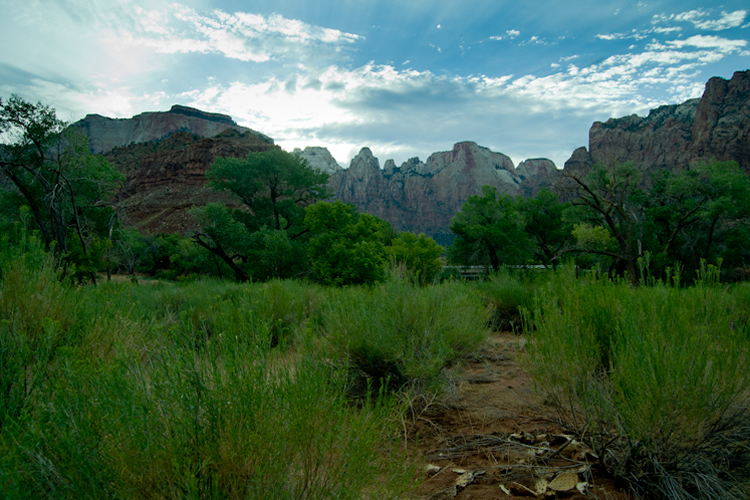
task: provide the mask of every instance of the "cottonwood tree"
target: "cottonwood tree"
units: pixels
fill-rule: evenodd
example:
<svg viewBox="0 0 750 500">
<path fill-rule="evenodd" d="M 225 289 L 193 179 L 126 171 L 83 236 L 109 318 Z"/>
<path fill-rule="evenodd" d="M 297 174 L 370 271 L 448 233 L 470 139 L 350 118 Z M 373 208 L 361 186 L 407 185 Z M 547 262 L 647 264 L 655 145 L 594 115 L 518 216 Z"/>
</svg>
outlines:
<svg viewBox="0 0 750 500">
<path fill-rule="evenodd" d="M 666 263 L 678 260 L 697 268 L 701 259 L 708 260 L 729 257 L 729 264 L 744 265 L 744 249 L 748 242 L 748 219 L 750 215 L 750 179 L 735 162 L 724 162 L 710 161 L 679 172 L 661 171 L 654 175 L 652 188 L 647 194 L 645 201 L 650 246 L 657 260 Z"/>
<path fill-rule="evenodd" d="M 590 241 L 585 238 L 579 238 L 579 246 L 560 253 L 585 253 L 603 255 L 613 258 L 617 266 L 627 272 L 628 281 L 633 285 L 638 285 L 637 262 L 643 251 L 642 240 L 642 229 L 645 219 L 643 202 L 644 196 L 638 185 L 642 173 L 631 163 L 608 165 L 599 163 L 595 165 L 588 174 L 577 172 L 563 172 L 562 182 L 556 186 L 572 198 L 571 205 L 582 209 L 575 212 L 580 223 L 577 229 L 578 234 L 595 234 L 590 228 L 603 228 L 607 230 L 615 244 L 609 247 L 590 244 L 594 241 L 600 242 L 601 237 Z"/>
<path fill-rule="evenodd" d="M 232 269 L 237 280 L 280 278 L 290 277 L 305 269 L 305 247 L 308 229 L 304 224 L 305 208 L 328 195 L 327 186 L 328 174 L 313 169 L 299 156 L 274 148 L 265 152 L 251 153 L 244 158 L 218 158 L 206 174 L 213 189 L 233 193 L 242 206 L 239 210 L 222 204 L 211 204 L 193 209 L 192 213 L 202 228 L 193 234 L 194 241 L 221 259 Z"/>
<path fill-rule="evenodd" d="M 354 205 L 337 200 L 333 203 L 319 202 L 307 208 L 304 222 L 310 233 L 308 255 L 315 279 L 323 284 L 340 286 L 356 284 L 370 284 L 382 281 L 385 277 L 386 250 L 383 240 L 389 237 L 390 225 L 376 217 L 368 214 L 358 214 Z"/>
<path fill-rule="evenodd" d="M 100 156 L 90 155 L 86 138 L 77 131 L 66 127 L 66 123 L 58 119 L 54 109 L 40 103 L 32 104 L 13 94 L 8 100 L 0 99 L 0 134 L 4 143 L 0 148 L 0 170 L 16 189 L 3 192 L 6 199 L 16 199 L 18 203 L 28 206 L 34 221 L 47 249 L 53 250 L 58 256 L 71 259 L 71 240 L 75 239 L 75 249 L 79 260 L 91 260 L 89 237 L 100 223 L 112 215 L 112 207 L 104 202 L 112 196 L 123 177 Z"/>
<path fill-rule="evenodd" d="M 451 220 L 450 229 L 456 236 L 456 240 L 449 249 L 449 259 L 458 264 L 485 265 L 497 271 L 502 264 L 523 264 L 531 253 L 532 243 L 524 228 L 524 221 L 516 202 L 509 195 L 498 195 L 496 188 L 491 186 L 482 186 L 482 195 L 471 195 L 461 209 Z"/>
</svg>

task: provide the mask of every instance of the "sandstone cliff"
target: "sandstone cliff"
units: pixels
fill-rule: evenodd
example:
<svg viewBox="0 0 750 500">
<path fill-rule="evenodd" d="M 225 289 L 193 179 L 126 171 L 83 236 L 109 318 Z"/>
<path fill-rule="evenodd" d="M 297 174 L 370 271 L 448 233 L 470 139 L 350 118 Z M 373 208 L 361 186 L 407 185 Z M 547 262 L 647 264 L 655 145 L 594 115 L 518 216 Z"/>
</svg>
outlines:
<svg viewBox="0 0 750 500">
<path fill-rule="evenodd" d="M 489 185 L 496 187 L 498 192 L 514 196 L 536 181 L 536 175 L 556 170 L 554 164 L 547 159 L 528 160 L 515 168 L 510 158 L 501 153 L 493 152 L 472 142 L 463 142 L 455 145 L 451 151 L 434 153 L 423 163 L 417 158 L 409 159 L 398 168 L 392 160 L 386 161 L 383 170 L 369 148 L 363 148 L 351 162 L 349 168 L 331 176 L 330 183 L 336 198 L 356 205 L 360 211 L 372 214 L 389 221 L 397 230 L 408 230 L 416 233 L 423 232 L 444 243 L 452 239 L 449 229 L 449 222 L 469 196 L 481 193 L 482 186 Z"/>
<path fill-rule="evenodd" d="M 168 232 L 184 232 L 195 228 L 195 223 L 187 213 L 188 209 L 211 202 L 236 203 L 227 193 L 217 193 L 208 188 L 205 173 L 217 157 L 243 157 L 252 152 L 264 151 L 274 146 L 261 137 L 248 131 L 241 132 L 229 129 L 212 138 L 203 138 L 187 132 L 179 132 L 158 143 L 137 144 L 114 149 L 105 155 L 111 163 L 126 174 L 126 180 L 117 198 L 118 213 L 125 224 L 143 231 L 155 233 Z"/>
<path fill-rule="evenodd" d="M 306 147 L 303 151 L 298 148 L 293 149 L 293 153 L 307 160 L 310 166 L 324 173 L 333 174 L 342 170 L 342 168 L 327 149 L 322 147 Z"/>
<path fill-rule="evenodd" d="M 175 105 L 167 112 L 146 112 L 127 119 L 114 119 L 95 114 L 91 114 L 71 125 L 81 129 L 89 139 L 91 151 L 95 153 L 107 152 L 116 147 L 126 146 L 132 144 L 161 140 L 177 132 L 186 131 L 202 137 L 212 137 L 230 128 L 242 133 L 249 132 L 268 142 L 273 143 L 271 139 L 264 135 L 236 124 L 229 116 L 215 113 L 210 113 L 179 105 Z"/>
<path fill-rule="evenodd" d="M 651 111 L 647 117 L 631 116 L 594 123 L 589 132 L 589 152 L 577 150 L 566 165 L 580 169 L 598 162 L 606 163 L 632 161 L 644 171 L 647 179 L 649 173 L 659 169 L 677 170 L 686 168 L 695 163 L 712 159 L 737 161 L 746 173 L 750 174 L 750 71 L 735 72 L 731 80 L 715 77 L 710 79 L 701 98 L 687 101 L 681 104 L 663 106 Z"/>
</svg>

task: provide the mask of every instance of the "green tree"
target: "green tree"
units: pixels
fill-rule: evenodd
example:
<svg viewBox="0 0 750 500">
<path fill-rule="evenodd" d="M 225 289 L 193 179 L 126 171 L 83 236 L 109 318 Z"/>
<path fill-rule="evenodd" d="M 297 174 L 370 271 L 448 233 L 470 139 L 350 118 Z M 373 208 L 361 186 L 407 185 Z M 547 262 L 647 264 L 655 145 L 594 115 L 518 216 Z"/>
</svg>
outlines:
<svg viewBox="0 0 750 500">
<path fill-rule="evenodd" d="M 310 168 L 306 161 L 296 155 L 275 148 L 264 152 L 248 154 L 246 158 L 218 158 L 207 175 L 214 190 L 232 192 L 244 206 L 240 209 L 233 209 L 221 204 L 211 204 L 193 209 L 192 214 L 200 223 L 202 229 L 194 234 L 194 240 L 223 261 L 234 273 L 237 280 L 246 281 L 251 278 L 263 280 L 273 277 L 284 278 L 293 276 L 305 270 L 305 246 L 308 230 L 304 225 L 305 207 L 326 196 L 328 175 Z"/>
<path fill-rule="evenodd" d="M 534 243 L 532 251 L 539 262 L 547 266 L 553 265 L 564 250 L 572 246 L 573 240 L 571 233 L 572 229 L 570 224 L 564 219 L 564 213 L 570 205 L 560 202 L 558 195 L 545 188 L 540 191 L 536 197 L 528 199 L 520 198 L 516 199 L 524 224 L 524 230 Z"/>
<path fill-rule="evenodd" d="M 449 227 L 456 236 L 455 242 L 449 249 L 449 259 L 457 264 L 490 266 L 495 271 L 503 264 L 524 264 L 531 253 L 532 244 L 524 229 L 524 222 L 516 201 L 508 195 L 498 195 L 496 188 L 489 186 L 482 186 L 482 195 L 472 195 L 453 218 Z"/>
<path fill-rule="evenodd" d="M 743 248 L 747 246 L 747 228 L 750 215 L 750 178 L 744 174 L 736 163 L 711 161 L 677 173 L 662 170 L 654 176 L 652 188 L 646 198 L 646 213 L 648 220 L 649 247 L 658 262 L 667 264 L 678 260 L 694 268 L 698 268 L 701 259 L 715 261 L 719 258 L 729 257 L 730 265 L 742 266 L 744 262 Z"/>
<path fill-rule="evenodd" d="M 396 262 L 404 265 L 407 269 L 422 284 L 431 282 L 441 270 L 442 264 L 439 258 L 442 253 L 443 248 L 431 238 L 425 236 L 423 232 L 417 236 L 410 232 L 402 232 L 397 238 L 393 239 L 390 246 L 386 248 L 387 252 Z"/>
<path fill-rule="evenodd" d="M 596 164 L 587 175 L 576 172 L 564 172 L 563 184 L 559 187 L 573 196 L 571 204 L 579 209 L 568 212 L 570 220 L 578 223 L 577 235 L 585 235 L 576 248 L 565 250 L 562 254 L 571 252 L 603 255 L 614 259 L 619 269 L 626 272 L 631 285 L 638 285 L 637 260 L 642 254 L 642 230 L 645 219 L 644 208 L 644 193 L 637 187 L 642 173 L 631 163 L 612 165 Z M 615 242 L 617 246 L 611 246 L 595 228 L 604 228 Z"/>
<path fill-rule="evenodd" d="M 102 222 L 111 218 L 114 210 L 105 202 L 112 197 L 123 178 L 103 157 L 90 155 L 87 141 L 79 131 L 66 127 L 65 123 L 57 118 L 54 109 L 40 103 L 32 104 L 13 94 L 8 100 L 0 100 L 0 133 L 5 143 L 0 149 L 0 169 L 16 188 L 4 193 L 4 197 L 14 199 L 29 207 L 34 221 L 47 249 L 52 249 L 59 256 L 90 263 L 94 260 L 88 248 L 92 237 L 101 227 Z M 77 247 L 75 254 L 69 254 L 69 241 L 75 237 Z"/>
<path fill-rule="evenodd" d="M 319 202 L 307 208 L 304 222 L 310 233 L 308 254 L 315 279 L 324 284 L 332 285 L 369 284 L 381 281 L 385 278 L 385 265 L 386 251 L 382 241 L 385 231 L 383 222 L 376 217 L 368 214 L 358 214 L 355 206 L 338 200 L 333 203 Z"/>
</svg>

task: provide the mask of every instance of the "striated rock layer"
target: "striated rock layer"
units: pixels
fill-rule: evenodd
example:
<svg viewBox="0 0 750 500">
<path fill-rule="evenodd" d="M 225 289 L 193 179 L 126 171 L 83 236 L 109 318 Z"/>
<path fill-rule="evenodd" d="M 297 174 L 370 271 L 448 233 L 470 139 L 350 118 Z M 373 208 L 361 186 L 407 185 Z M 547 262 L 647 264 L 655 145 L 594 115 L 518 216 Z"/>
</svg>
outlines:
<svg viewBox="0 0 750 500">
<path fill-rule="evenodd" d="M 90 148 L 93 153 L 105 153 L 116 147 L 126 146 L 132 144 L 161 140 L 175 133 L 185 131 L 203 137 L 212 137 L 230 128 L 242 133 L 249 132 L 266 142 L 274 143 L 267 136 L 238 125 L 227 115 L 206 112 L 185 106 L 175 105 L 167 112 L 145 112 L 128 119 L 114 119 L 95 114 L 91 114 L 71 125 L 81 129 L 90 142 Z"/>
<path fill-rule="evenodd" d="M 228 193 L 216 193 L 208 187 L 205 173 L 216 158 L 225 157 L 245 157 L 248 153 L 265 151 L 274 146 L 250 131 L 242 133 L 230 129 L 212 138 L 203 138 L 187 132 L 179 132 L 158 143 L 138 144 L 112 150 L 105 155 L 111 163 L 126 174 L 126 180 L 117 198 L 118 213 L 126 225 L 145 232 L 158 233 L 185 232 L 195 228 L 195 222 L 187 212 L 190 208 L 212 202 L 223 202 L 233 206 L 236 202 Z"/>
<path fill-rule="evenodd" d="M 495 186 L 498 192 L 514 196 L 525 190 L 532 190 L 531 186 L 538 182 L 536 176 L 556 170 L 554 163 L 547 159 L 528 160 L 515 168 L 510 158 L 501 153 L 493 152 L 472 142 L 463 142 L 455 145 L 451 151 L 434 153 L 423 163 L 417 158 L 409 159 L 398 168 L 392 160 L 386 161 L 383 170 L 369 148 L 363 148 L 351 162 L 350 167 L 331 176 L 330 184 L 336 198 L 356 205 L 360 211 L 369 213 L 387 220 L 398 230 L 407 230 L 417 233 L 423 232 L 444 243 L 452 239 L 449 229 L 449 221 L 471 195 L 480 194 L 483 185 Z"/>
<path fill-rule="evenodd" d="M 651 111 L 647 117 L 631 116 L 594 123 L 589 132 L 589 151 L 577 149 L 564 168 L 586 168 L 598 162 L 609 163 L 631 161 L 645 172 L 646 183 L 649 174 L 659 169 L 677 170 L 687 168 L 695 163 L 712 159 L 737 161 L 746 173 L 750 174 L 750 71 L 735 72 L 731 80 L 715 77 L 710 79 L 701 98 L 687 101 L 682 104 L 663 106 Z"/>
</svg>

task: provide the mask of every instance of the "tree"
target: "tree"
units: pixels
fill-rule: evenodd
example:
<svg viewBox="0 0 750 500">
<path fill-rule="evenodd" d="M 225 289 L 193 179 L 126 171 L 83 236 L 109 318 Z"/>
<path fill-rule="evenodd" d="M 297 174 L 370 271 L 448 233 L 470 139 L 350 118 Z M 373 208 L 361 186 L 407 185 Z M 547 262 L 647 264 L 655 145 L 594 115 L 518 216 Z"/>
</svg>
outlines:
<svg viewBox="0 0 750 500">
<path fill-rule="evenodd" d="M 750 178 L 744 174 L 736 163 L 711 161 L 677 173 L 662 171 L 655 176 L 652 188 L 646 198 L 646 214 L 648 218 L 652 250 L 659 260 L 672 262 L 678 260 L 697 268 L 701 259 L 714 260 L 727 254 L 738 255 L 739 247 L 745 247 L 747 222 L 750 215 Z M 728 241 L 734 242 L 727 246 Z"/>
<path fill-rule="evenodd" d="M 456 236 L 456 240 L 449 250 L 449 259 L 459 264 L 472 264 L 490 266 L 496 271 L 503 264 L 524 264 L 531 251 L 531 242 L 524 230 L 524 223 L 516 202 L 508 195 L 498 195 L 496 188 L 489 186 L 482 186 L 482 196 L 476 195 L 470 196 L 459 212 L 451 220 L 450 229 Z"/>
<path fill-rule="evenodd" d="M 430 282 L 435 278 L 442 268 L 442 264 L 439 258 L 442 253 L 443 248 L 431 238 L 425 236 L 423 232 L 417 236 L 410 232 L 402 232 L 397 238 L 393 239 L 390 246 L 386 248 L 387 252 L 396 262 L 404 265 L 409 272 L 422 284 Z"/>
<path fill-rule="evenodd" d="M 553 265 L 561 253 L 572 245 L 571 225 L 565 220 L 564 213 L 570 205 L 560 202 L 558 195 L 545 188 L 540 191 L 535 198 L 526 199 L 518 197 L 516 201 L 519 211 L 523 218 L 524 230 L 534 243 L 532 251 L 539 262 L 547 266 Z"/>
<path fill-rule="evenodd" d="M 586 235 L 586 239 L 579 239 L 578 247 L 560 253 L 576 252 L 602 255 L 612 257 L 626 272 L 631 285 L 638 284 L 637 261 L 642 254 L 642 245 L 641 232 L 644 220 L 643 193 L 638 187 L 640 172 L 634 165 L 628 163 L 609 166 L 597 163 L 586 177 L 579 173 L 564 172 L 563 177 L 564 184 L 560 188 L 574 195 L 571 204 L 582 209 L 573 213 L 580 223 L 577 231 L 579 235 Z M 600 227 L 606 229 L 616 243 L 616 247 L 603 245 L 602 235 L 590 229 Z M 587 238 L 594 235 L 593 239 Z"/>
<path fill-rule="evenodd" d="M 99 223 L 110 218 L 114 210 L 105 201 L 112 197 L 123 176 L 110 166 L 103 157 L 90 155 L 86 138 L 56 117 L 55 110 L 40 103 L 32 104 L 13 94 L 8 100 L 0 100 L 0 131 L 5 143 L 0 149 L 0 170 L 15 185 L 16 191 L 6 192 L 4 196 L 15 197 L 28 206 L 46 247 L 62 257 L 69 257 L 69 238 L 77 238 L 77 255 L 86 262 L 92 261 L 89 251 L 89 237 L 95 234 Z"/>
<path fill-rule="evenodd" d="M 308 254 L 315 279 L 323 284 L 332 285 L 371 284 L 385 279 L 385 262 L 386 252 L 382 240 L 385 231 L 383 222 L 376 217 L 368 214 L 358 214 L 355 206 L 338 200 L 333 203 L 319 202 L 307 208 L 304 222 L 310 233 Z"/>
<path fill-rule="evenodd" d="M 305 246 L 308 229 L 304 226 L 305 208 L 326 195 L 328 175 L 313 169 L 301 157 L 274 148 L 265 152 L 248 154 L 246 158 L 218 158 L 207 175 L 214 190 L 232 192 L 244 206 L 240 209 L 233 209 L 221 204 L 211 204 L 191 210 L 202 228 L 192 236 L 196 242 L 226 263 L 234 273 L 237 280 L 280 278 L 290 277 L 303 271 L 305 267 Z"/>
</svg>

